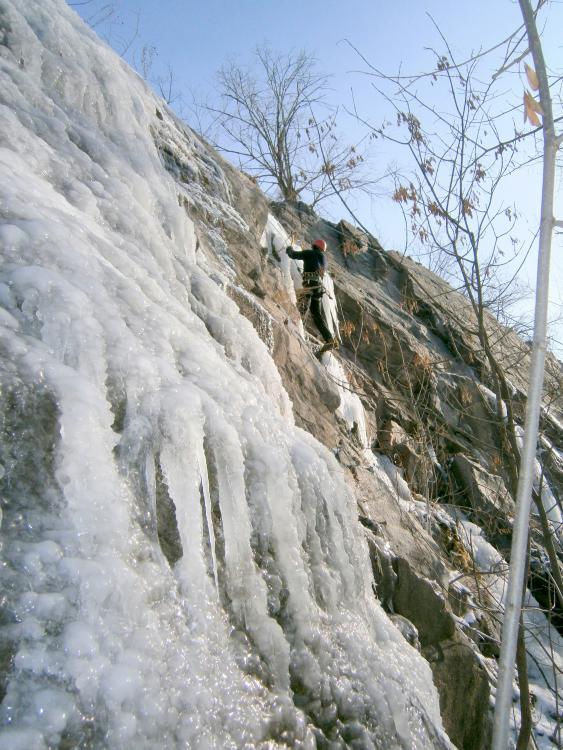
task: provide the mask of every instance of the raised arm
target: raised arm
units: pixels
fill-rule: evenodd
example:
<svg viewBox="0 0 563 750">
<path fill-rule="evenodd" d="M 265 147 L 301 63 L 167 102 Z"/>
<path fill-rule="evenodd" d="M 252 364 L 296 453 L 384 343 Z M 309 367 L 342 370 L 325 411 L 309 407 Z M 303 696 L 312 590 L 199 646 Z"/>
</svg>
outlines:
<svg viewBox="0 0 563 750">
<path fill-rule="evenodd" d="M 303 252 L 301 251 L 295 250 L 294 251 L 293 246 L 289 246 L 286 248 L 286 252 L 289 257 L 297 260 L 302 259 Z"/>
</svg>

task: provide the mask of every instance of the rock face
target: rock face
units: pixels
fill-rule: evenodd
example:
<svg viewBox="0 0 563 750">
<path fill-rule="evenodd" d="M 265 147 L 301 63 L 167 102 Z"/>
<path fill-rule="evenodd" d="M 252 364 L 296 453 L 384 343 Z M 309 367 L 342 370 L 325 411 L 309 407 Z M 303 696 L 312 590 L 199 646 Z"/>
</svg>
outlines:
<svg viewBox="0 0 563 750">
<path fill-rule="evenodd" d="M 441 695 L 441 709 L 447 730 L 455 744 L 460 748 L 475 750 L 489 746 L 492 728 L 491 717 L 489 713 L 490 701 L 490 689 L 488 676 L 470 644 L 459 636 L 441 644 L 439 654 L 429 656 L 435 683 Z"/>
<path fill-rule="evenodd" d="M 283 251 L 254 247 L 232 235 L 229 242 L 233 261 L 233 288 L 243 288 L 254 302 L 235 290 L 231 296 L 268 344 L 293 405 L 296 422 L 336 453 L 356 492 L 372 556 L 378 598 L 410 642 L 418 644 L 430 664 L 439 691 L 443 722 L 456 746 L 469 750 L 489 747 L 491 674 L 482 661 L 498 657 L 499 619 L 486 613 L 493 603 L 479 585 L 470 544 L 449 515 L 446 521 L 429 506 L 437 502 L 458 510 L 484 530 L 486 539 L 506 556 L 509 552 L 514 505 L 500 456 L 501 436 L 495 418 L 496 400 L 490 389 L 488 366 L 478 343 L 467 302 L 444 282 L 411 260 L 383 250 L 377 240 L 343 220 L 337 226 L 321 219 L 304 203 L 270 206 L 285 231 L 308 241 L 320 236 L 328 241 L 329 269 L 334 280 L 343 346 L 337 356 L 348 373 L 349 388 L 361 395 L 372 450 L 388 459 L 416 503 L 408 513 L 399 486 L 396 501 L 390 500 L 388 486 L 379 494 L 357 440 L 336 412 L 340 402 L 339 389 L 299 333 L 299 315 L 283 280 L 280 261 Z M 529 352 L 527 345 L 489 316 L 488 325 L 499 343 L 495 353 L 511 384 L 515 411 L 521 414 Z M 561 445 L 561 365 L 551 358 L 545 383 L 550 407 L 542 414 L 551 444 Z M 263 229 L 265 207 L 254 186 L 232 171 L 227 171 L 230 184 L 256 221 L 255 236 Z M 561 497 L 562 481 L 559 454 L 551 450 L 544 466 L 546 479 L 556 496 Z M 539 576 L 534 568 L 534 592 L 541 600 L 548 578 L 545 569 Z M 256 311 L 257 303 L 270 319 L 268 339 Z M 466 624 L 463 618 L 472 607 L 479 611 L 477 627 Z M 539 541 L 533 560 L 546 560 Z M 457 577 L 463 582 L 462 592 L 448 582 Z M 534 540 L 538 538 L 539 521 L 533 520 Z"/>
<path fill-rule="evenodd" d="M 293 403 L 297 421 L 337 453 L 356 490 L 370 548 L 378 597 L 403 632 L 417 642 L 431 666 L 441 702 L 442 719 L 455 745 L 470 750 L 489 747 L 491 732 L 491 667 L 482 665 L 498 656 L 499 617 L 487 613 L 493 602 L 480 587 L 471 548 L 464 531 L 448 516 L 447 523 L 429 506 L 438 503 L 462 513 L 484 530 L 485 538 L 506 556 L 509 552 L 514 504 L 500 457 L 501 438 L 495 418 L 496 401 L 489 387 L 488 366 L 473 330 L 472 315 L 464 299 L 433 274 L 411 260 L 383 250 L 377 241 L 343 220 L 336 226 L 319 218 L 304 204 L 274 204 L 271 208 L 287 232 L 308 241 L 320 236 L 328 241 L 329 269 L 334 279 L 343 344 L 337 356 L 348 370 L 351 387 L 360 395 L 365 410 L 372 450 L 389 458 L 415 499 L 410 513 L 388 499 L 388 491 L 379 493 L 344 424 L 333 417 L 337 401 L 323 391 L 324 376 L 302 348 L 285 344 L 273 351 Z M 487 323 L 499 343 L 495 352 L 512 387 L 516 412 L 525 395 L 529 347 L 489 316 Z M 275 318 L 282 313 L 289 338 L 296 317 L 290 300 L 280 298 L 276 263 L 267 261 L 258 285 L 267 290 L 264 303 Z M 546 409 L 542 418 L 551 430 L 562 422 L 561 365 L 551 357 L 546 380 Z M 560 454 L 552 451 L 544 466 L 546 479 L 556 496 L 561 498 L 561 475 L 555 464 Z M 462 620 L 468 609 L 479 611 L 475 627 Z M 560 429 L 553 437 L 560 450 L 563 435 Z M 448 583 L 452 579 L 462 582 L 461 591 Z M 277 289 L 279 309 L 271 305 Z"/>
</svg>

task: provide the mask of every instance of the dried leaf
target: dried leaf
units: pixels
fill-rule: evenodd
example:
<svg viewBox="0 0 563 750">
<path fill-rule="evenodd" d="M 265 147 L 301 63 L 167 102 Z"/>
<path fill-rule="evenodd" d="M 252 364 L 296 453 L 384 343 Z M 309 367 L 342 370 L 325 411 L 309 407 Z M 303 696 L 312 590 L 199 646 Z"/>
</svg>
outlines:
<svg viewBox="0 0 563 750">
<path fill-rule="evenodd" d="M 534 69 L 527 64 L 525 64 L 525 70 L 528 81 L 531 88 L 535 91 L 539 90 L 539 83 L 537 75 Z"/>
<path fill-rule="evenodd" d="M 528 92 L 526 90 L 525 95 L 525 99 L 527 103 L 528 108 L 535 112 L 535 113 L 539 114 L 543 116 L 543 110 L 540 103 Z"/>
<path fill-rule="evenodd" d="M 524 123 L 527 119 L 534 127 L 538 127 L 542 124 L 537 114 L 543 114 L 543 111 L 540 105 L 531 95 L 528 91 L 524 91 Z"/>
<path fill-rule="evenodd" d="M 407 203 L 409 196 L 407 189 L 403 186 L 399 186 L 395 191 L 392 197 L 392 200 L 398 203 Z"/>
<path fill-rule="evenodd" d="M 539 101 L 538 102 L 535 98 L 531 97 L 531 101 L 534 111 L 543 117 L 544 112 L 542 107 Z"/>
</svg>

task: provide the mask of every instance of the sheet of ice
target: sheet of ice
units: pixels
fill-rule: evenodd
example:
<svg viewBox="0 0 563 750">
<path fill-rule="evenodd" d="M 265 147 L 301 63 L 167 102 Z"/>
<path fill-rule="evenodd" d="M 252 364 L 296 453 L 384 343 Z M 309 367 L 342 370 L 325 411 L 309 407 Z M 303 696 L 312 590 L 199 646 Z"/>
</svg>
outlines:
<svg viewBox="0 0 563 750">
<path fill-rule="evenodd" d="M 397 496 L 399 500 L 409 505 L 419 501 L 414 501 L 409 487 L 397 466 L 395 466 L 389 457 L 382 454 L 374 454 L 379 468 L 383 473 L 384 479 L 393 493 Z M 426 504 L 421 504 L 426 510 Z"/>
<path fill-rule="evenodd" d="M 563 544 L 563 514 L 559 504 L 543 471 L 539 460 L 536 459 L 535 463 L 534 486 L 534 490 L 541 494 L 542 503 L 547 517 L 551 524 L 552 529 L 555 536 L 559 541 L 560 545 Z"/>
<path fill-rule="evenodd" d="M 358 394 L 354 392 L 349 382 L 347 374 L 342 364 L 332 354 L 328 353 L 323 356 L 323 363 L 328 373 L 332 380 L 338 387 L 340 394 L 341 401 L 339 406 L 337 412 L 346 422 L 351 430 L 355 431 L 358 440 L 362 448 L 369 449 L 369 443 L 366 426 L 364 409 Z"/>
<path fill-rule="evenodd" d="M 325 319 L 333 337 L 340 341 L 339 324 L 336 297 L 334 289 L 334 284 L 332 278 L 328 272 L 323 275 L 323 285 L 325 292 L 322 298 L 323 311 Z"/>
<path fill-rule="evenodd" d="M 0 202 L 2 206 L 0 292 L 2 498 L 3 594 L 9 615 L 1 631 L 3 652 L 11 662 L 1 713 L 0 748 L 170 748 L 315 747 L 315 733 L 356 740 L 364 748 L 447 748 L 429 666 L 402 638 L 372 597 L 370 567 L 352 496 L 334 456 L 294 424 L 289 400 L 268 350 L 197 251 L 194 228 L 185 210 L 185 201 L 199 201 L 206 209 L 217 252 L 229 254 L 215 221 L 245 227 L 232 204 L 221 167 L 135 76 L 61 0 L 5 0 L 2 5 L 3 43 L 0 47 Z M 181 181 L 206 171 L 209 193 Z M 168 165 L 160 141 L 168 131 L 177 153 Z"/>
<path fill-rule="evenodd" d="M 542 503 L 547 517 L 551 525 L 554 534 L 560 545 L 563 545 L 563 512 L 551 488 L 548 480 L 544 473 L 539 459 L 535 458 L 533 487 L 536 493 L 541 494 Z M 524 436 L 524 431 L 522 427 L 517 427 L 517 439 L 520 452 L 523 448 Z M 532 514 L 538 512 L 532 503 Z"/>
<path fill-rule="evenodd" d="M 266 248 L 270 254 L 274 255 L 281 268 L 287 289 L 291 299 L 295 304 L 296 300 L 295 288 L 301 288 L 301 276 L 298 263 L 289 258 L 286 253 L 286 249 L 291 243 L 290 237 L 277 219 L 272 214 L 268 214 L 267 221 L 261 241 L 262 246 Z"/>
<path fill-rule="evenodd" d="M 491 408 L 491 409 L 496 415 L 497 407 L 497 398 L 494 392 L 490 389 L 481 383 L 478 383 L 478 388 Z M 507 420 L 507 410 L 505 402 L 501 399 L 500 410 L 503 420 Z"/>
</svg>

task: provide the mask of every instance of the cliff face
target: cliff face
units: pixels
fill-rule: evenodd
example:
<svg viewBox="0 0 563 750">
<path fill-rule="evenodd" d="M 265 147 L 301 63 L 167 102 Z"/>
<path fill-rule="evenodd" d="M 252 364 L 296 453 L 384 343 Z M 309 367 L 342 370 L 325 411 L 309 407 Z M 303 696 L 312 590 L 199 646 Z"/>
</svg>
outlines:
<svg viewBox="0 0 563 750">
<path fill-rule="evenodd" d="M 337 226 L 321 219 L 302 204 L 272 204 L 271 209 L 281 224 L 265 232 L 259 252 L 249 253 L 249 242 L 235 254 L 236 275 L 229 293 L 260 334 L 262 329 L 257 305 L 272 317 L 266 340 L 292 402 L 297 423 L 335 452 L 355 493 L 372 556 L 378 597 L 391 618 L 410 634 L 414 624 L 422 653 L 431 665 L 448 734 L 460 748 L 488 747 L 500 631 L 504 564 L 509 555 L 514 505 L 509 489 L 513 471 L 502 458 L 502 438 L 490 367 L 479 343 L 474 316 L 468 302 L 441 279 L 408 258 L 384 251 L 376 240 L 342 221 Z M 326 239 L 342 342 L 340 350 L 317 361 L 312 355 L 318 334 L 310 318 L 305 320 L 305 336 L 292 294 L 284 287 L 287 262 L 283 252 L 289 234 L 310 242 L 317 236 Z M 561 556 L 562 420 L 561 364 L 548 358 L 538 479 L 557 554 Z M 530 346 L 485 312 L 487 328 L 496 358 L 510 386 L 512 407 L 518 424 L 522 425 Z M 531 570 L 529 585 L 540 606 L 551 610 L 550 620 L 557 629 L 562 618 L 550 578 L 550 566 L 537 509 L 531 521 Z M 537 602 L 531 602 L 529 644 L 532 680 L 538 677 L 537 660 L 547 669 L 549 660 L 535 642 Z M 340 398 L 353 394 L 362 403 L 365 425 L 346 417 Z M 551 723 L 556 713 L 552 705 L 546 725 L 538 724 L 539 736 L 551 735 L 556 742 Z M 374 469 L 367 451 L 377 456 L 378 466 Z M 543 694 L 543 679 L 536 683 L 537 694 Z M 349 253 L 351 237 L 359 251 Z M 239 283 L 251 296 L 240 295 Z M 550 685 L 553 700 L 558 686 Z M 344 370 L 334 370 L 334 359 Z"/>
<path fill-rule="evenodd" d="M 271 205 L 252 182 L 223 160 L 175 116 L 60 1 L 2 3 L 0 48 L 2 91 L 0 328 L 2 405 L 0 427 L 3 549 L 2 692 L 2 748 L 277 748 L 447 748 L 472 748 L 487 748 L 498 642 L 498 622 L 513 507 L 506 485 L 510 477 L 498 459 L 498 408 L 463 299 L 421 267 L 380 248 L 375 239 L 323 221 L 301 205 Z M 307 240 L 320 235 L 330 243 L 325 312 L 342 339 L 340 351 L 316 359 L 309 320 L 301 321 L 296 304 L 301 274 L 283 251 L 292 232 Z M 538 744 L 549 748 L 555 722 L 559 636 L 529 599 L 530 680 L 536 693 Z M 543 494 L 553 530 L 560 532 L 561 412 L 556 393 L 544 415 Z M 517 410 L 523 394 L 526 346 L 492 321 Z M 534 520 L 532 554 L 536 597 L 549 597 L 546 555 Z M 343 254 L 343 240 L 352 237 L 361 252 Z M 554 368 L 549 387 L 555 389 L 560 373 Z"/>
<path fill-rule="evenodd" d="M 503 434 L 498 417 L 498 404 L 506 421 L 506 403 L 494 395 L 495 380 L 478 337 L 475 317 L 467 300 L 439 278 L 410 259 L 383 250 L 377 240 L 342 220 L 337 226 L 322 220 L 303 205 L 273 204 L 272 209 L 288 232 L 309 241 L 320 236 L 329 242 L 330 267 L 340 319 L 342 345 L 336 356 L 348 374 L 348 387 L 359 396 L 365 410 L 369 448 L 385 463 L 395 488 L 395 498 L 377 485 L 363 456 L 353 455 L 358 442 L 341 421 L 338 440 L 316 421 L 314 428 L 299 408 L 300 384 L 285 383 L 304 426 L 336 451 L 355 489 L 371 552 L 380 601 L 393 618 L 411 622 L 417 629 L 423 654 L 431 664 L 447 731 L 458 747 L 487 747 L 490 740 L 489 704 L 494 692 L 495 659 L 498 655 L 504 578 L 501 574 L 509 557 L 514 505 L 510 490 L 514 467 L 503 455 Z M 538 677 L 538 648 L 534 643 L 537 605 L 548 611 L 551 624 L 561 632 L 561 606 L 553 592 L 552 564 L 561 565 L 563 465 L 562 444 L 562 366 L 554 357 L 548 357 L 536 489 L 549 523 L 557 559 L 548 556 L 537 507 L 531 518 L 531 558 L 529 586 L 538 601 L 530 601 L 530 629 L 527 640 L 532 681 Z M 485 311 L 486 326 L 494 357 L 508 383 L 510 404 L 519 432 L 523 424 L 530 346 Z M 540 721 L 539 736 L 558 741 L 552 725 L 548 733 Z M 543 678 L 535 684 L 535 695 L 543 694 Z M 551 684 L 552 698 L 558 691 L 556 682 Z M 553 706 L 548 711 L 553 719 L 557 713 Z M 267 272 L 276 274 L 274 262 Z"/>
<path fill-rule="evenodd" d="M 347 426 L 339 422 L 341 433 L 337 441 L 317 423 L 313 433 L 336 451 L 355 489 L 371 552 L 379 598 L 391 617 L 404 623 L 404 617 L 417 628 L 422 653 L 432 666 L 446 729 L 458 747 L 486 748 L 490 741 L 490 703 L 493 696 L 499 644 L 505 564 L 509 557 L 514 505 L 510 490 L 514 467 L 503 455 L 503 433 L 507 404 L 494 395 L 495 380 L 477 334 L 476 319 L 466 298 L 412 259 L 383 251 L 377 240 L 342 220 L 338 225 L 324 221 L 302 205 L 274 204 L 271 208 L 288 232 L 307 241 L 320 236 L 329 242 L 330 267 L 340 319 L 342 345 L 336 356 L 348 374 L 348 387 L 359 396 L 365 411 L 369 447 L 385 465 L 395 487 L 394 498 L 375 481 L 364 455 L 354 456 L 358 435 L 346 436 Z M 527 645 L 533 695 L 543 695 L 544 679 L 538 676 L 550 661 L 534 641 L 537 627 L 544 627 L 538 607 L 549 612 L 549 622 L 561 633 L 561 605 L 553 591 L 552 564 L 561 566 L 563 465 L 562 366 L 554 357 L 548 357 L 535 491 L 546 515 L 554 544 L 551 559 L 546 551 L 539 510 L 536 506 L 531 519 L 531 560 L 528 584 L 536 600 L 529 599 Z M 494 357 L 505 377 L 518 434 L 523 424 L 530 346 L 485 311 L 485 322 Z M 558 742 L 557 731 L 549 720 L 536 728 L 541 741 Z M 557 634 L 556 664 L 560 663 L 562 641 Z M 550 686 L 552 698 L 560 691 L 556 679 Z M 292 398 L 299 385 L 285 383 Z M 553 707 L 545 709 L 553 721 L 558 711 Z M 300 417 L 309 430 L 307 417 Z"/>
<path fill-rule="evenodd" d="M 235 235 L 229 227 L 221 228 L 231 255 L 225 260 L 209 231 L 209 216 L 197 197 L 184 203 L 195 224 L 200 250 L 223 277 L 226 291 L 268 347 L 291 401 L 296 422 L 335 454 L 354 493 L 371 556 L 378 600 L 408 641 L 415 644 L 431 666 L 446 729 L 458 748 L 483 748 L 489 746 L 504 585 L 514 508 L 509 488 L 513 469 L 504 462 L 494 381 L 478 338 L 474 316 L 466 299 L 438 277 L 411 260 L 385 251 L 376 240 L 343 221 L 336 225 L 323 220 L 303 204 L 267 204 L 253 182 L 223 164 L 235 206 L 250 220 L 250 233 Z M 333 285 L 325 297 L 327 317 L 337 316 L 342 344 L 338 352 L 315 358 L 319 337 L 309 316 L 302 321 L 295 303 L 301 276 L 284 252 L 292 234 L 306 244 L 318 236 L 328 241 L 329 267 Z M 548 359 L 539 482 L 557 553 L 561 555 L 562 425 L 561 365 L 553 358 Z M 511 404 L 517 422 L 522 425 L 530 346 L 486 312 L 486 324 L 494 355 L 509 384 Z M 556 681 L 547 686 L 541 675 L 551 661 L 535 640 L 538 632 L 560 643 L 558 634 L 536 610 L 538 603 L 530 599 L 527 624 L 531 680 L 542 701 L 549 695 L 536 733 L 548 743 L 557 741 L 554 730 Z M 561 614 L 550 581 L 550 566 L 537 513 L 532 519 L 530 587 L 543 608 L 553 608 L 549 619 L 558 628 Z M 181 173 L 181 163 L 173 158 L 167 164 L 174 175 Z M 194 187 L 187 184 L 185 189 L 193 197 Z"/>
</svg>

